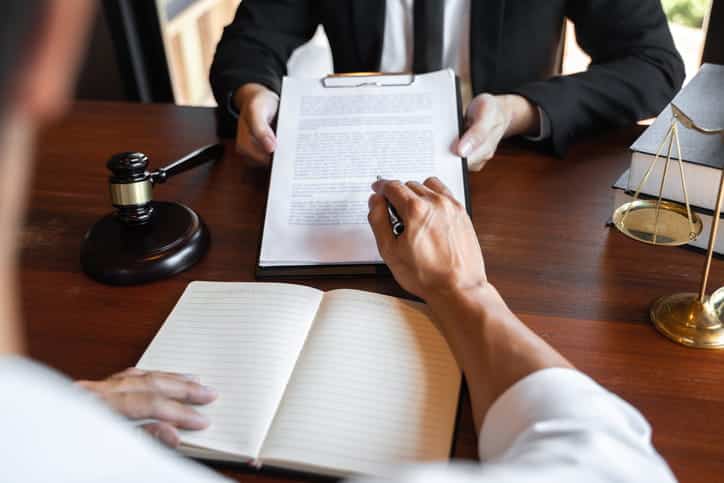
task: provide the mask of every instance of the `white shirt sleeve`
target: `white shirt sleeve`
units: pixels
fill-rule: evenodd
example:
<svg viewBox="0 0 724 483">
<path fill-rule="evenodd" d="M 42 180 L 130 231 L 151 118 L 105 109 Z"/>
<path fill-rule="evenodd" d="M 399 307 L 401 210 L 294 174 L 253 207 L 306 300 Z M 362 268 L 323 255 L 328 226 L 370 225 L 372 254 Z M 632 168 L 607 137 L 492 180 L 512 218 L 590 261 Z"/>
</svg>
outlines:
<svg viewBox="0 0 724 483">
<path fill-rule="evenodd" d="M 153 482 L 196 483 L 222 483 L 228 481 L 206 468 L 182 457 L 153 440 L 140 429 L 113 413 L 89 394 L 73 386 L 70 381 L 56 373 L 20 357 L 0 357 L 0 462 L 0 481 L 6 482 L 44 483 L 49 481 L 123 483 Z"/>
<path fill-rule="evenodd" d="M 481 464 L 436 464 L 413 466 L 396 472 L 387 480 L 408 483 L 444 482 L 451 483 L 473 482 L 540 483 L 621 483 L 642 481 L 642 474 L 648 482 L 668 483 L 676 481 L 668 467 L 652 446 L 650 426 L 636 409 L 580 372 L 570 369 L 546 369 L 527 376 L 506 391 L 493 405 L 487 414 L 480 433 L 479 446 Z"/>
</svg>

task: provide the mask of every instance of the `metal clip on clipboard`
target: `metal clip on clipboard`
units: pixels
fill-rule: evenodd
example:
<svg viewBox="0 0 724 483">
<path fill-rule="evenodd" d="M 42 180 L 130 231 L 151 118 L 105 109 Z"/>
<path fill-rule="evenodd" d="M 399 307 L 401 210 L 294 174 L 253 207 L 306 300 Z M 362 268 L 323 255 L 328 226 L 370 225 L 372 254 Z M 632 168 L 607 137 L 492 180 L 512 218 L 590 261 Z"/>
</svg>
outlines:
<svg viewBox="0 0 724 483">
<path fill-rule="evenodd" d="M 393 73 L 371 72 L 359 72 L 353 73 L 333 74 L 321 79 L 322 85 L 326 88 L 348 88 L 371 87 L 407 87 L 413 85 L 415 81 L 415 74 L 409 73 Z"/>
</svg>

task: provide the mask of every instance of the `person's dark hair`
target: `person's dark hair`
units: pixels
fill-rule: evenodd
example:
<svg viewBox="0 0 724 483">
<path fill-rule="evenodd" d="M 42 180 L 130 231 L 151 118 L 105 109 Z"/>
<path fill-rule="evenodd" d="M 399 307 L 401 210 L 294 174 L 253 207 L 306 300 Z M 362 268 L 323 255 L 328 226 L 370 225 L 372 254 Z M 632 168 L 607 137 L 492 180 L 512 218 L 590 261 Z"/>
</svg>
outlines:
<svg viewBox="0 0 724 483">
<path fill-rule="evenodd" d="M 29 45 L 32 41 L 32 31 L 42 23 L 41 13 L 45 5 L 45 0 L 3 0 L 0 8 L 0 116 L 4 110 L 10 85 L 20 64 L 28 54 Z"/>
</svg>

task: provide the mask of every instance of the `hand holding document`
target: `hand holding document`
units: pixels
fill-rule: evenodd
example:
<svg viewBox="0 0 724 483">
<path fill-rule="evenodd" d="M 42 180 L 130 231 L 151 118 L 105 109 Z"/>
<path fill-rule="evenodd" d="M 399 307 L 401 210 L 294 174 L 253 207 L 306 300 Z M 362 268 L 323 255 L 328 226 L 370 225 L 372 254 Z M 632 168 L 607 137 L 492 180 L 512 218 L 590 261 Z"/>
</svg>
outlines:
<svg viewBox="0 0 724 483">
<path fill-rule="evenodd" d="M 370 185 L 378 178 L 422 181 L 431 176 L 436 176 L 449 186 L 456 199 L 466 205 L 466 172 L 464 162 L 451 151 L 459 133 L 459 108 L 456 79 L 452 71 L 442 71 L 429 74 L 361 77 L 334 77 L 322 80 L 285 78 L 283 87 L 277 132 L 278 144 L 273 162 L 258 272 L 283 274 L 281 268 L 382 264 L 367 220 Z"/>
<path fill-rule="evenodd" d="M 239 121 L 237 125 L 236 146 L 236 151 L 250 161 L 252 166 L 269 166 L 272 154 L 276 148 L 276 137 L 271 127 L 272 121 L 277 115 L 279 104 L 279 98 L 277 94 L 260 84 L 251 83 L 243 86 L 237 91 L 233 101 L 239 111 Z"/>
</svg>

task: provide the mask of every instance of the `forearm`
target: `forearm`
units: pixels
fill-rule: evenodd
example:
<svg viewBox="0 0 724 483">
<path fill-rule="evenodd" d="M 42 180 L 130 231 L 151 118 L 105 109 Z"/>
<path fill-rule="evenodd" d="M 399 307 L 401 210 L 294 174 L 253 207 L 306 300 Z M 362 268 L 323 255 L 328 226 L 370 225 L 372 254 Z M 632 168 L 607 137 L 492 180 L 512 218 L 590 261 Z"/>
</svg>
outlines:
<svg viewBox="0 0 724 483">
<path fill-rule="evenodd" d="M 436 294 L 428 298 L 427 302 L 440 329 L 447 340 L 466 378 L 470 393 L 476 429 L 480 428 L 485 415 L 493 402 L 515 383 L 529 374 L 549 367 L 571 367 L 570 363 L 520 321 L 509 309 L 495 288 L 489 283 L 480 288 L 445 294 Z"/>
<path fill-rule="evenodd" d="M 394 481 L 471 481 L 471 474 L 476 481 L 638 481 L 644 473 L 653 481 L 675 481 L 651 446 L 649 427 L 638 412 L 578 371 L 572 370 L 569 362 L 523 324 L 509 309 L 493 286 L 488 283 L 482 253 L 471 221 L 463 207 L 439 180 L 431 178 L 423 184 L 412 182 L 377 181 L 372 187 L 375 193 L 370 199 L 369 221 L 381 255 L 402 287 L 425 300 L 441 333 L 446 339 L 468 383 L 476 428 L 480 431 L 480 458 L 487 464 L 478 470 L 464 468 L 457 474 L 447 466 L 428 472 L 414 470 L 414 476 L 394 478 Z M 388 203 L 394 206 L 406 223 L 405 233 L 397 238 L 392 235 L 389 223 Z"/>
</svg>

